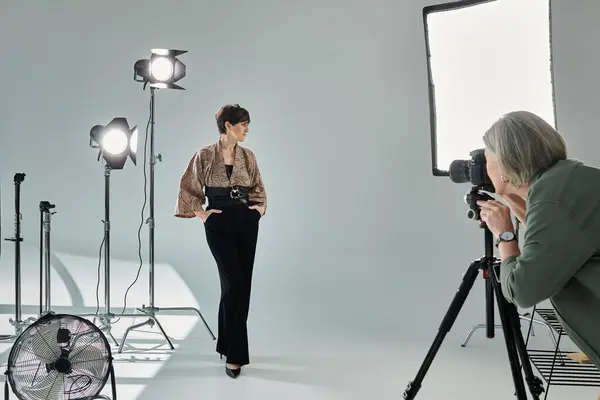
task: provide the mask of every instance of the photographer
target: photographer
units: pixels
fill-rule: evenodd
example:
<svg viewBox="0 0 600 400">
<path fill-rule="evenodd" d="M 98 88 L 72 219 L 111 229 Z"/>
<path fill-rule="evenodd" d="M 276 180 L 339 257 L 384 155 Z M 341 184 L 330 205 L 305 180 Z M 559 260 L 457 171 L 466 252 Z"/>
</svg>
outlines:
<svg viewBox="0 0 600 400">
<path fill-rule="evenodd" d="M 509 205 L 495 200 L 478 202 L 481 208 L 481 217 L 494 235 L 501 260 L 500 281 L 504 295 L 509 301 L 523 308 L 529 308 L 545 300 L 550 300 L 566 333 L 596 366 L 600 367 L 600 170 L 571 159 L 567 159 L 565 143 L 559 132 L 537 115 L 523 110 L 506 114 L 491 126 L 484 136 L 487 172 L 497 192 Z M 521 250 L 517 244 L 511 217 L 511 209 L 526 228 Z"/>
</svg>

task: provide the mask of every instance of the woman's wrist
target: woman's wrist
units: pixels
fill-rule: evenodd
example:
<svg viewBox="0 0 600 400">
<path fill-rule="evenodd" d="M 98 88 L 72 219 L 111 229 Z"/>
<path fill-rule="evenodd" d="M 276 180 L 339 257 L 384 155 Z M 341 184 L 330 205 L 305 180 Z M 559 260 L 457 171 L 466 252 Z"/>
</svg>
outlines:
<svg viewBox="0 0 600 400">
<path fill-rule="evenodd" d="M 520 250 L 518 246 L 518 242 L 515 240 L 511 240 L 513 241 L 501 241 L 498 245 L 499 252 L 500 256 L 500 259 L 503 260 L 511 256 L 520 254 Z"/>
</svg>

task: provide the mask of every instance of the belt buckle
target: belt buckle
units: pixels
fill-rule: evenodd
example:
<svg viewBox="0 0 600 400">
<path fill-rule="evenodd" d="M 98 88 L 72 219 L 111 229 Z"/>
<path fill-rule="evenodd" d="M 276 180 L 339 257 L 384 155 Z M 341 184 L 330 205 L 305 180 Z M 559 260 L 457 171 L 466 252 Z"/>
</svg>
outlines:
<svg viewBox="0 0 600 400">
<path fill-rule="evenodd" d="M 242 197 L 242 196 L 238 188 L 236 187 L 232 187 L 230 191 L 230 197 L 233 199 L 238 199 Z"/>
<path fill-rule="evenodd" d="M 247 201 L 243 196 L 240 190 L 236 187 L 232 187 L 230 191 L 230 197 L 235 200 L 237 200 L 243 204 L 247 204 Z"/>
</svg>

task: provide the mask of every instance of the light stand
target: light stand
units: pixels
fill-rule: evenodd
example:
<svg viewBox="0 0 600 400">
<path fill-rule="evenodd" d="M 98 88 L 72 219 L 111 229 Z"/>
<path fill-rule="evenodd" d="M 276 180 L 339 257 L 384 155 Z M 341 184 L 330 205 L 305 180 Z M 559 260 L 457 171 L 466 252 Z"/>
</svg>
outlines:
<svg viewBox="0 0 600 400">
<path fill-rule="evenodd" d="M 112 169 L 122 169 L 128 157 L 136 164 L 137 132 L 137 126 L 130 130 L 126 118 L 114 118 L 107 126 L 95 125 L 90 132 L 90 147 L 99 148 L 98 161 L 101 156 L 105 159 L 104 178 L 105 193 L 104 197 L 105 209 L 103 224 L 104 228 L 104 236 L 103 240 L 104 250 L 105 296 L 105 309 L 103 314 L 81 314 L 81 316 L 93 316 L 95 324 L 96 318 L 100 320 L 99 329 L 104 332 L 119 346 L 119 344 L 112 334 L 112 320 L 116 316 L 111 312 L 110 301 L 110 207 L 110 177 Z M 140 317 L 136 314 L 123 314 L 118 317 Z M 162 333 L 166 337 L 166 333 L 161 329 Z"/>
<path fill-rule="evenodd" d="M 23 332 L 26 327 L 35 321 L 35 318 L 29 318 L 25 321 L 22 321 L 22 315 L 21 311 L 22 306 L 21 301 L 21 243 L 23 239 L 21 236 L 21 213 L 20 209 L 21 195 L 21 184 L 24 180 L 26 175 L 23 173 L 16 173 L 13 178 L 15 189 L 15 220 L 14 229 L 15 227 L 14 237 L 4 239 L 15 243 L 15 319 L 9 319 L 10 324 L 15 328 L 15 334 L 11 335 L 4 335 L 0 336 L 0 340 L 10 340 L 16 338 Z"/>
<path fill-rule="evenodd" d="M 39 205 L 40 215 L 40 270 L 39 315 L 40 317 L 51 312 L 51 282 L 50 278 L 51 270 L 51 253 L 50 242 L 51 220 L 51 215 L 57 213 L 50 210 L 55 208 L 55 205 L 47 201 L 41 201 Z M 44 304 L 44 297 L 45 299 L 45 307 Z"/>
<path fill-rule="evenodd" d="M 110 181 L 111 167 L 105 163 L 104 176 L 105 195 L 104 196 L 105 210 L 103 223 L 104 227 L 104 236 L 103 240 L 104 250 L 104 280 L 105 308 L 104 313 L 87 314 L 83 314 L 80 316 L 94 316 L 94 324 L 96 324 L 96 318 L 100 321 L 99 329 L 112 339 L 117 347 L 119 344 L 112 334 L 112 322 L 111 320 L 116 316 L 111 313 L 110 304 Z"/>
<path fill-rule="evenodd" d="M 421 387 L 422 382 L 434 359 L 446 335 L 451 329 L 475 281 L 480 270 L 482 270 L 485 278 L 488 278 L 495 293 L 501 319 L 516 396 L 517 400 L 527 400 L 525 385 L 526 382 L 534 400 L 538 400 L 540 395 L 544 392 L 542 381 L 534 374 L 521 332 L 519 315 L 514 304 L 509 303 L 504 297 L 497 274 L 501 261 L 494 257 L 493 244 L 493 235 L 485 223 L 480 220 L 480 227 L 484 229 L 485 249 L 485 256 L 472 262 L 463 277 L 461 284 L 446 313 L 439 327 L 438 332 L 414 380 L 409 382 L 402 398 L 408 400 L 413 400 L 416 396 Z M 472 205 L 476 204 L 477 200 L 492 200 L 491 196 L 479 192 L 481 188 L 475 185 L 468 196 Z M 491 330 L 488 324 L 488 333 L 493 334 L 493 319 L 488 315 L 487 323 L 492 323 Z M 493 313 L 493 305 L 487 304 L 487 311 Z M 479 213 L 474 211 L 473 217 L 479 220 Z M 525 376 L 521 375 L 520 362 Z M 488 295 L 488 299 L 492 296 Z"/>
<path fill-rule="evenodd" d="M 105 301 L 104 313 L 98 314 L 84 314 L 81 316 L 94 316 L 94 324 L 97 317 L 100 322 L 99 329 L 107 334 L 114 342 L 116 346 L 119 346 L 119 353 L 123 345 L 123 341 L 120 345 L 111 332 L 113 323 L 112 320 L 117 316 L 111 312 L 110 299 L 110 228 L 110 180 L 111 170 L 110 166 L 106 163 L 104 172 L 105 182 L 105 214 L 103 222 L 104 226 L 104 257 L 105 289 L 104 293 Z M 118 314 L 119 319 L 123 317 L 138 318 L 139 314 L 124 314 Z M 152 317 L 149 318 L 157 323 L 164 337 L 169 340 L 166 334 L 158 322 Z"/>
<path fill-rule="evenodd" d="M 104 287 L 105 291 L 105 310 L 103 314 L 98 314 L 97 316 L 100 321 L 100 329 L 108 334 L 118 347 L 119 344 L 111 333 L 111 319 L 115 317 L 115 315 L 111 313 L 110 304 L 110 228 L 110 179 L 111 169 L 107 163 L 104 171 L 105 191 L 104 201 L 105 203 L 105 214 L 103 222 L 104 226 L 104 262 L 105 282 Z"/>
<path fill-rule="evenodd" d="M 153 326 L 155 321 L 165 337 L 170 348 L 174 349 L 173 345 L 158 322 L 155 315 L 161 311 L 191 311 L 198 315 L 214 341 L 216 338 L 199 309 L 191 306 L 177 307 L 164 307 L 160 308 L 155 306 L 155 227 L 154 208 L 155 176 L 154 172 L 156 161 L 161 161 L 161 154 L 155 155 L 154 145 L 155 137 L 155 88 L 161 88 L 184 89 L 173 83 L 185 76 L 185 65 L 174 57 L 187 51 L 174 50 L 154 49 L 150 60 L 140 60 L 136 62 L 134 69 L 134 80 L 144 83 L 144 89 L 146 84 L 150 84 L 150 149 L 149 166 L 150 170 L 149 179 L 149 217 L 147 221 L 149 228 L 149 306 L 144 305 L 136 310 L 150 317 L 147 321 L 133 325 L 126 329 L 118 353 L 122 352 L 123 345 L 129 333 L 133 330 L 146 325 Z M 158 79 L 153 74 L 160 74 L 162 79 Z M 143 80 L 135 79 L 139 75 Z M 167 62 L 171 64 L 165 66 Z"/>
</svg>

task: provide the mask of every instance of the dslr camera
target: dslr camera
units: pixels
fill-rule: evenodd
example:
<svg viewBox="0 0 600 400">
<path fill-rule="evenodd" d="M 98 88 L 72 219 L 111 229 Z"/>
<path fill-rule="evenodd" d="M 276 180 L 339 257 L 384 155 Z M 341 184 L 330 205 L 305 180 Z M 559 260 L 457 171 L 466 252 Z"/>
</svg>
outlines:
<svg viewBox="0 0 600 400">
<path fill-rule="evenodd" d="M 474 220 L 480 220 L 480 208 L 476 202 L 480 200 L 492 200 L 492 197 L 484 192 L 494 193 L 495 189 L 492 182 L 487 173 L 484 149 L 477 149 L 470 152 L 471 160 L 455 160 L 451 162 L 449 169 L 449 176 L 453 183 L 463 183 L 470 182 L 473 186 L 470 192 L 465 197 L 465 201 L 469 208 L 467 211 L 467 218 Z"/>
</svg>

